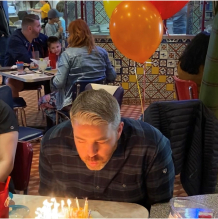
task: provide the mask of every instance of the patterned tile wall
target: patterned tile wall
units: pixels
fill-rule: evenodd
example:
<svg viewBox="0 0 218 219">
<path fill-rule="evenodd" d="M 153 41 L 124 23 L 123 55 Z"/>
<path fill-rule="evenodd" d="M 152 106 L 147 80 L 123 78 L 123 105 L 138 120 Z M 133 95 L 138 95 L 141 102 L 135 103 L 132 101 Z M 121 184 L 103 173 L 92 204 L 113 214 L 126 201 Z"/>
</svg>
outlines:
<svg viewBox="0 0 218 219">
<path fill-rule="evenodd" d="M 188 42 L 190 42 L 191 37 L 186 37 L 178 39 L 174 37 L 170 37 L 164 36 L 164 38 L 159 46 L 152 56 L 148 61 L 153 63 L 148 63 L 145 69 L 145 75 L 143 65 L 130 60 L 121 54 L 116 48 L 110 38 L 95 38 L 96 44 L 102 47 L 108 51 L 110 61 L 111 61 L 117 73 L 117 77 L 114 84 L 119 85 L 123 87 L 125 91 L 123 100 L 124 104 L 140 104 L 140 100 L 136 82 L 135 71 L 137 72 L 140 89 L 143 96 L 143 87 L 145 87 L 145 103 L 148 103 L 161 100 L 171 100 L 175 99 L 174 83 L 173 76 L 177 74 L 177 69 L 178 59 L 184 50 Z"/>
</svg>

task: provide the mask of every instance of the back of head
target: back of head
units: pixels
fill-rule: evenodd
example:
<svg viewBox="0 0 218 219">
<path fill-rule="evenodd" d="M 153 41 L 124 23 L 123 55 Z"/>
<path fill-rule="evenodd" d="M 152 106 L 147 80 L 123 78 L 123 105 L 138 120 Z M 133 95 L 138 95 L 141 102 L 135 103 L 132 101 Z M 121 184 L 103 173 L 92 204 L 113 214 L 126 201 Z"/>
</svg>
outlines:
<svg viewBox="0 0 218 219">
<path fill-rule="evenodd" d="M 28 26 L 32 26 L 36 20 L 39 21 L 39 16 L 34 14 L 28 14 L 25 16 L 24 17 L 22 21 L 22 24 L 21 25 L 23 30 L 27 29 Z"/>
<path fill-rule="evenodd" d="M 47 43 L 48 47 L 50 47 L 52 43 L 59 43 L 59 39 L 55 36 L 51 36 L 49 37 L 48 38 Z"/>
<path fill-rule="evenodd" d="M 65 5 L 65 1 L 59 1 L 56 6 L 56 8 L 58 11 L 63 13 L 64 11 Z"/>
<path fill-rule="evenodd" d="M 70 23 L 68 28 L 69 34 L 68 43 L 70 47 L 81 47 L 85 46 L 88 47 L 88 51 L 90 54 L 93 48 L 94 50 L 95 46 L 95 45 L 93 37 L 89 28 L 85 21 L 81 19 L 76 19 L 78 20 L 73 21 Z"/>
<path fill-rule="evenodd" d="M 208 46 L 209 44 L 210 34 L 206 32 L 202 32 L 198 34 L 197 34 L 187 46 L 181 57 L 179 58 L 180 64 L 181 69 L 191 74 L 198 74 L 200 66 L 205 64 L 205 62 Z"/>
<path fill-rule="evenodd" d="M 120 112 L 120 108 L 118 103 L 116 99 L 110 94 L 106 91 L 102 89 L 98 90 L 90 90 L 82 92 L 76 99 L 73 103 L 72 107 L 70 112 L 72 125 L 75 121 L 78 123 L 82 125 L 86 125 L 84 124 L 97 126 L 99 125 L 112 124 L 114 128 L 118 128 L 119 125 L 121 120 Z"/>
</svg>

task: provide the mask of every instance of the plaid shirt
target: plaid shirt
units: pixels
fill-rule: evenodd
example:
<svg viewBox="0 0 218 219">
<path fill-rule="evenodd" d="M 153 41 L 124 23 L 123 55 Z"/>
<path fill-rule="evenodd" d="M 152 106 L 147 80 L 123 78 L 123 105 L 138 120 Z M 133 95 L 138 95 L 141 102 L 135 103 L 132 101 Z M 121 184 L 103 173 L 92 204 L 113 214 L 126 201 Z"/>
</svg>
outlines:
<svg viewBox="0 0 218 219">
<path fill-rule="evenodd" d="M 90 199 L 127 202 L 137 203 L 149 208 L 150 204 L 167 201 L 172 197 L 175 173 L 172 158 L 172 154 L 169 140 L 165 137 L 155 128 L 144 122 L 125 118 L 123 118 L 124 128 L 121 137 L 118 142 L 118 146 L 110 160 L 102 170 L 98 171 L 93 171 L 89 170 L 80 158 L 78 154 L 75 146 L 71 122 L 67 121 L 60 124 L 49 130 L 43 138 L 41 146 L 39 166 L 40 182 L 39 194 L 43 195 L 84 198 L 87 197 Z"/>
</svg>

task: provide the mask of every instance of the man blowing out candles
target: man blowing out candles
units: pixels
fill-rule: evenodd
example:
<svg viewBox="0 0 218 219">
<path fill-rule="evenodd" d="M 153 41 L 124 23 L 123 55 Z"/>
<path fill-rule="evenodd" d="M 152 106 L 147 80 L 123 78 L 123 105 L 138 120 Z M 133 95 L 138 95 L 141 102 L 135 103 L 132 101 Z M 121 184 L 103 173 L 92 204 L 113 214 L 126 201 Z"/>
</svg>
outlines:
<svg viewBox="0 0 218 219">
<path fill-rule="evenodd" d="M 91 90 L 82 92 L 73 103 L 70 113 L 72 119 L 62 123 L 54 127 L 47 132 L 42 140 L 41 147 L 39 164 L 40 184 L 39 191 L 40 195 L 45 195 L 80 198 L 88 197 L 89 199 L 115 201 L 137 203 L 144 206 L 149 210 L 151 205 L 155 203 L 169 201 L 173 194 L 173 187 L 175 175 L 171 149 L 169 140 L 164 136 L 157 129 L 146 123 L 141 121 L 128 118 L 121 118 L 119 105 L 115 98 L 106 91 L 102 90 Z"/>
</svg>

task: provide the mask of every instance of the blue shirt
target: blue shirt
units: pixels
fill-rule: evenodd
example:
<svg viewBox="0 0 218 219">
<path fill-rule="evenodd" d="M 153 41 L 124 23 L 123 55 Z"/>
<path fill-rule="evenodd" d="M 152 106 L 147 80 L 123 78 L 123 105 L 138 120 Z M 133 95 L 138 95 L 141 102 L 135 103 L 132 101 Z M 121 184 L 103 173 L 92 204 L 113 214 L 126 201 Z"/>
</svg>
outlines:
<svg viewBox="0 0 218 219">
<path fill-rule="evenodd" d="M 175 175 L 171 149 L 169 140 L 158 130 L 150 125 L 144 122 L 127 118 L 123 118 L 124 128 L 118 143 L 117 148 L 109 161 L 101 171 L 93 171 L 89 170 L 79 156 L 74 141 L 72 126 L 70 121 L 66 121 L 51 129 L 46 133 L 42 141 L 41 145 L 39 165 L 40 183 L 39 191 L 40 195 L 62 196 L 83 198 L 88 197 L 89 199 L 115 201 L 137 203 L 142 205 L 148 208 L 152 204 L 160 202 L 169 201 L 173 194 L 174 179 Z"/>
<path fill-rule="evenodd" d="M 51 82 L 51 88 L 53 91 L 57 91 L 56 98 L 56 106 L 58 110 L 62 109 L 63 107 L 68 106 L 72 104 L 72 93 L 73 85 L 77 79 L 88 79 L 99 78 L 105 76 L 109 82 L 113 82 L 116 77 L 116 73 L 110 62 L 108 57 L 108 53 L 102 48 L 96 45 L 96 49 L 93 49 L 89 55 L 88 51 L 88 47 L 82 47 L 81 48 L 75 47 L 70 47 L 65 50 L 61 55 L 60 60 L 58 63 L 58 71 L 56 75 Z"/>
<path fill-rule="evenodd" d="M 41 33 L 40 33 L 38 38 L 34 39 L 33 39 L 32 43 L 29 42 L 22 33 L 21 29 L 17 29 L 10 37 L 9 39 L 8 46 L 5 57 L 5 66 L 10 66 L 15 65 L 17 60 L 19 61 L 23 61 L 25 63 L 29 63 L 31 62 L 30 58 L 32 58 L 32 51 L 39 51 L 39 57 L 42 58 L 46 57 L 48 55 L 47 52 L 47 36 Z"/>
</svg>

